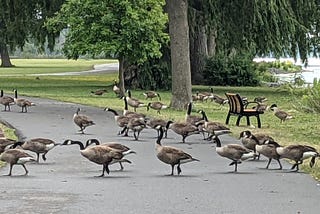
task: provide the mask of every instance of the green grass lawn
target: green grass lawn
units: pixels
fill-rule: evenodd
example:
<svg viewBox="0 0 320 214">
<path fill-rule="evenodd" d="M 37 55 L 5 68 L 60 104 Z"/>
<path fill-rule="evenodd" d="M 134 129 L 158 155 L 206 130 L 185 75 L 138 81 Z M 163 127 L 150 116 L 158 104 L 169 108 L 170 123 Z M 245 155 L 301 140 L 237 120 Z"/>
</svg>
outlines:
<svg viewBox="0 0 320 214">
<path fill-rule="evenodd" d="M 116 97 L 112 91 L 112 86 L 113 80 L 117 78 L 117 73 L 112 74 L 79 76 L 42 76 L 38 79 L 28 76 L 13 77 L 1 76 L 0 81 L 1 88 L 7 94 L 12 93 L 12 89 L 17 88 L 20 95 L 48 98 L 57 100 L 85 104 L 102 108 L 107 106 L 119 110 L 123 109 L 123 101 Z M 278 107 L 291 113 L 295 118 L 282 124 L 279 119 L 275 117 L 271 111 L 267 112 L 261 116 L 262 125 L 261 129 L 246 127 L 245 117 L 241 120 L 240 127 L 235 126 L 236 117 L 230 117 L 230 126 L 233 136 L 238 137 L 241 131 L 249 129 L 254 133 L 266 133 L 272 136 L 279 143 L 283 145 L 294 144 L 306 144 L 314 146 L 320 151 L 319 141 L 320 125 L 319 127 L 320 114 L 308 114 L 295 110 L 292 105 L 293 99 L 289 92 L 283 88 L 253 87 L 213 87 L 216 94 L 223 96 L 225 92 L 237 92 L 251 100 L 257 96 L 264 96 L 268 98 L 268 104 L 276 103 Z M 196 102 L 194 105 L 194 112 L 202 108 L 207 114 L 209 120 L 218 121 L 224 123 L 228 110 L 228 105 L 220 106 L 213 102 Z M 149 115 L 177 121 L 184 121 L 185 112 L 169 109 L 161 111 L 161 115 L 157 115 L 155 111 L 151 109 L 148 113 L 145 108 L 140 108 L 137 112 L 142 112 Z M 308 166 L 309 160 L 306 160 L 302 169 L 312 174 L 316 179 L 320 179 L 320 163 L 318 163 L 311 170 Z M 169 91 L 159 91 L 163 103 L 170 104 L 171 94 Z M 94 96 L 90 92 L 97 89 L 107 89 L 109 92 L 101 96 Z M 140 99 L 146 101 L 140 90 L 132 90 L 132 96 Z M 193 86 L 193 92 L 208 91 L 210 87 L 206 86 Z M 257 124 L 255 118 L 251 118 L 252 126 Z M 92 66 L 96 61 L 91 61 L 91 65 L 87 64 L 82 66 Z M 0 74 L 6 73 L 0 67 Z M 17 63 L 16 69 L 20 65 Z M 81 67 L 80 70 L 86 70 Z M 60 67 L 63 68 L 62 62 Z M 49 63 L 46 67 L 50 67 Z M 100 59 L 97 63 L 101 62 Z"/>
<path fill-rule="evenodd" d="M 67 72 L 82 71 L 89 70 L 93 69 L 93 65 L 110 63 L 113 62 L 118 62 L 115 60 L 89 60 L 81 59 L 77 60 L 57 59 L 12 59 L 12 64 L 16 67 L 6 68 L 0 68 L 0 75 L 24 75 L 31 74 L 52 73 Z"/>
</svg>

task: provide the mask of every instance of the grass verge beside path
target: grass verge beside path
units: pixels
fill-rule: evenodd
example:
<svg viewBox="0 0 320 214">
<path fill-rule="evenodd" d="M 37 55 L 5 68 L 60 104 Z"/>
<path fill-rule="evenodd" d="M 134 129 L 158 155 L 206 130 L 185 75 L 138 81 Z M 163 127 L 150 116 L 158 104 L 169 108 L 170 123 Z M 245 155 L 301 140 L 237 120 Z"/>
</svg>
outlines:
<svg viewBox="0 0 320 214">
<path fill-rule="evenodd" d="M 99 107 L 102 109 L 107 106 L 119 110 L 123 110 L 123 101 L 116 97 L 112 91 L 113 80 L 117 78 L 117 73 L 112 74 L 95 75 L 81 76 L 43 76 L 39 79 L 24 76 L 18 77 L 1 77 L 0 80 L 1 89 L 5 90 L 5 94 L 12 93 L 12 88 L 17 88 L 20 95 L 24 95 L 38 97 L 47 98 Z M 240 127 L 235 126 L 236 117 L 231 117 L 229 126 L 234 137 L 238 138 L 240 132 L 248 129 L 255 133 L 265 133 L 271 135 L 280 145 L 299 144 L 306 144 L 314 146 L 320 151 L 319 141 L 320 125 L 319 127 L 320 114 L 308 114 L 297 111 L 292 107 L 292 98 L 290 94 L 287 90 L 280 88 L 254 87 L 213 87 L 216 94 L 223 96 L 225 92 L 237 92 L 251 100 L 258 96 L 265 96 L 268 100 L 269 105 L 276 103 L 278 107 L 292 114 L 295 118 L 281 124 L 279 119 L 275 117 L 270 110 L 261 115 L 262 127 L 261 129 L 246 127 L 245 117 L 240 121 Z M 220 106 L 213 102 L 196 102 L 194 105 L 194 112 L 191 114 L 195 114 L 196 110 L 202 109 L 206 112 L 210 120 L 225 123 L 226 116 L 228 111 L 228 105 Z M 156 117 L 178 121 L 183 121 L 185 116 L 185 112 L 169 109 L 161 111 L 160 116 L 153 110 L 147 111 L 146 108 L 139 108 L 137 111 Z M 317 179 L 320 180 L 320 165 L 319 161 L 311 170 L 308 165 L 309 160 L 306 160 L 302 169 L 309 173 Z M 159 91 L 163 103 L 169 104 L 171 99 L 171 92 L 167 91 Z M 131 95 L 147 103 L 143 95 L 143 91 L 133 90 Z M 101 96 L 94 96 L 90 92 L 98 89 L 107 89 L 109 92 Z M 193 86 L 193 92 L 209 91 L 209 86 Z M 257 124 L 255 118 L 251 118 L 252 126 Z M 17 107 L 13 105 L 12 110 L 17 111 Z M 31 110 L 36 112 L 36 107 Z M 202 140 L 199 137 L 199 144 Z"/>
</svg>

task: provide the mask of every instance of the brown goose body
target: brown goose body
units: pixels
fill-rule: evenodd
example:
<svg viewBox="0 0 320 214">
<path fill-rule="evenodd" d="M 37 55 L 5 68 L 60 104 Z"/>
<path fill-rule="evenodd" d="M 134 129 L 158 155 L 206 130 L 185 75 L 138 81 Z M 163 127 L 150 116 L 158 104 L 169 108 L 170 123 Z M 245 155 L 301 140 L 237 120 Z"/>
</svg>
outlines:
<svg viewBox="0 0 320 214">
<path fill-rule="evenodd" d="M 202 129 L 209 134 L 209 137 L 206 139 L 211 140 L 213 136 L 214 135 L 220 135 L 224 134 L 231 133 L 230 128 L 226 127 L 224 124 L 217 122 L 213 121 L 209 121 L 206 114 L 202 109 L 200 112 L 202 114 L 203 120 L 195 124 L 199 127 L 199 126 L 197 125 L 202 124 Z"/>
<path fill-rule="evenodd" d="M 37 160 L 35 161 L 39 162 L 39 158 L 40 154 L 42 154 L 42 158 L 45 162 L 46 160 L 46 154 L 57 145 L 53 140 L 45 138 L 35 138 L 22 142 L 16 142 L 13 146 L 13 148 L 15 148 L 19 145 L 22 149 L 31 151 L 36 153 L 37 155 Z"/>
<path fill-rule="evenodd" d="M 159 125 L 161 127 L 163 127 L 165 136 L 163 137 L 167 138 L 167 130 L 166 126 L 168 122 L 168 121 L 162 119 L 156 118 L 148 118 L 146 121 L 146 125 L 151 128 L 157 130 L 158 136 L 158 138 L 160 133 L 159 129 Z"/>
<path fill-rule="evenodd" d="M 67 145 L 78 144 L 80 147 L 80 152 L 82 156 L 86 158 L 90 161 L 103 166 L 102 174 L 98 176 L 102 178 L 105 174 L 105 172 L 110 173 L 109 166 L 112 161 L 115 160 L 123 162 L 127 162 L 131 163 L 131 162 L 125 159 L 123 159 L 123 155 L 120 151 L 113 149 L 110 147 L 98 145 L 92 147 L 86 148 L 84 146 L 81 141 L 65 140 L 62 145 Z"/>
<path fill-rule="evenodd" d="M 242 131 L 240 134 L 240 138 L 241 142 L 245 148 L 246 148 L 255 152 L 256 152 L 256 145 L 260 143 L 258 139 L 249 131 L 248 130 L 246 131 Z M 259 154 L 258 156 L 258 161 L 259 159 Z M 255 160 L 255 157 L 254 158 Z"/>
<path fill-rule="evenodd" d="M 124 108 L 123 115 L 131 118 L 132 117 L 138 117 L 145 118 L 146 116 L 145 114 L 134 112 L 128 110 L 128 105 L 126 97 L 122 97 L 122 98 L 124 101 Z"/>
<path fill-rule="evenodd" d="M 313 167 L 315 160 L 316 157 L 319 157 L 319 153 L 316 150 L 316 149 L 310 146 L 304 145 L 291 145 L 283 147 L 278 147 L 277 146 L 276 151 L 280 156 L 280 158 L 286 158 L 295 161 L 295 164 L 291 167 L 292 170 L 296 168 L 295 172 L 296 171 L 299 171 L 299 165 L 303 163 L 303 160 L 310 158 L 312 158 L 310 162 L 310 167 Z"/>
<path fill-rule="evenodd" d="M 279 169 L 282 169 L 282 166 L 280 160 L 280 155 L 277 153 L 276 148 L 279 147 L 280 147 L 280 145 L 272 140 L 268 140 L 268 139 L 264 141 L 263 144 L 257 144 L 256 146 L 256 150 L 258 153 L 263 155 L 269 159 L 267 164 L 266 169 L 268 169 L 272 159 L 274 159 L 278 162 L 279 166 Z"/>
<path fill-rule="evenodd" d="M 191 115 L 192 107 L 192 103 L 190 103 L 192 102 L 188 103 L 187 108 L 187 110 L 185 118 L 186 123 L 189 123 L 193 125 L 196 125 L 196 123 L 204 119 L 203 118 L 203 117 L 195 115 Z"/>
<path fill-rule="evenodd" d="M 15 143 L 17 142 L 14 140 L 4 138 L 0 138 L 0 154 L 5 151 L 7 147 L 14 144 Z"/>
<path fill-rule="evenodd" d="M 159 114 L 161 113 L 159 112 L 163 109 L 169 108 L 168 107 L 168 106 L 158 101 L 154 102 L 148 103 L 147 107 L 147 111 L 149 111 L 149 108 L 151 108 L 158 111 L 156 112 Z"/>
<path fill-rule="evenodd" d="M 117 125 L 121 128 L 122 128 L 122 130 L 118 132 L 118 135 L 125 133 L 125 136 L 127 136 L 128 126 L 128 122 L 129 124 L 130 117 L 126 116 L 120 115 L 113 109 L 107 107 L 103 110 L 106 111 L 108 111 L 113 113 L 114 115 L 114 119 Z"/>
<path fill-rule="evenodd" d="M 95 125 L 94 121 L 87 116 L 82 114 L 79 114 L 80 110 L 80 109 L 79 107 L 73 117 L 73 120 L 76 125 L 80 127 L 80 130 L 83 135 L 86 128 L 87 127 L 94 125 Z"/>
<path fill-rule="evenodd" d="M 24 151 L 20 149 L 10 149 L 5 151 L 1 154 L 0 155 L 0 160 L 6 162 L 10 165 L 10 168 L 8 176 L 11 176 L 12 174 L 12 169 L 14 165 L 22 165 L 25 171 L 25 175 L 29 174 L 28 173 L 28 171 L 25 165 L 25 163 L 35 161 L 35 159 L 30 155 Z"/>
<path fill-rule="evenodd" d="M 224 105 L 224 104 L 228 103 L 228 99 L 220 97 L 219 95 L 213 95 L 212 98 L 212 100 L 216 103 L 220 105 Z"/>
<path fill-rule="evenodd" d="M 116 150 L 120 151 L 123 155 L 124 156 L 128 155 L 129 154 L 136 154 L 136 152 L 132 150 L 128 147 L 124 145 L 119 143 L 111 142 L 100 144 L 100 142 L 96 139 L 88 139 L 86 143 L 86 148 L 90 145 L 92 144 L 104 146 L 109 147 Z M 121 161 L 114 159 L 109 165 L 116 163 L 119 163 L 120 165 L 120 170 L 123 170 L 124 168 Z"/>
<path fill-rule="evenodd" d="M 190 154 L 186 153 L 182 150 L 174 147 L 168 146 L 162 146 L 161 144 L 161 140 L 163 136 L 163 130 L 160 126 L 159 131 L 160 129 L 160 134 L 156 142 L 156 154 L 158 159 L 164 163 L 171 165 L 171 175 L 175 174 L 174 173 L 174 166 L 177 165 L 177 170 L 178 176 L 181 172 L 181 170 L 180 165 L 186 163 L 194 161 L 200 161 L 197 159 L 193 158 Z"/>
<path fill-rule="evenodd" d="M 25 112 L 25 113 L 27 112 L 27 108 L 31 106 L 35 106 L 36 105 L 32 102 L 26 99 L 20 98 L 18 98 L 17 91 L 18 90 L 14 90 L 15 96 L 14 101 L 17 106 L 21 107 L 21 112 Z"/>
<path fill-rule="evenodd" d="M 246 160 L 255 156 L 255 153 L 241 145 L 235 144 L 230 144 L 222 146 L 221 147 L 221 142 L 219 138 L 216 136 L 213 137 L 213 138 L 216 144 L 216 152 L 222 157 L 228 158 L 229 159 L 233 161 L 228 165 L 235 165 L 235 169 L 234 172 L 237 172 L 237 165 L 241 163 L 241 161 Z"/>
<path fill-rule="evenodd" d="M 127 89 L 128 97 L 125 97 L 126 101 L 127 101 L 128 105 L 134 108 L 134 112 L 136 112 L 136 108 L 143 107 L 145 106 L 145 104 L 137 99 L 136 99 L 132 97 L 131 96 L 131 92 L 132 91 L 128 90 Z"/>
<path fill-rule="evenodd" d="M 112 89 L 113 91 L 116 95 L 117 96 L 119 97 L 121 93 L 121 91 L 119 87 L 118 88 L 118 84 L 116 80 L 114 80 L 114 84 Z"/>
<path fill-rule="evenodd" d="M 101 90 L 91 91 L 92 94 L 100 96 L 107 92 L 107 90 L 105 89 L 99 89 Z"/>
<path fill-rule="evenodd" d="M 279 118 L 281 123 L 282 123 L 286 120 L 292 119 L 294 117 L 288 113 L 284 111 L 279 109 L 276 104 L 272 104 L 270 107 L 271 110 L 274 111 L 274 115 L 278 118 Z"/>
<path fill-rule="evenodd" d="M 11 110 L 10 106 L 14 104 L 14 98 L 13 98 L 9 96 L 4 96 L 3 94 L 3 90 L 1 90 L 0 99 L 0 104 L 4 105 L 5 108 L 4 111 L 7 111 L 7 107 L 9 112 L 10 110 L 11 112 Z"/>
<path fill-rule="evenodd" d="M 130 118 L 128 123 L 127 127 L 134 132 L 134 136 L 135 140 L 138 140 L 140 133 L 145 127 L 146 129 L 146 123 L 144 119 L 145 118 L 140 118 L 132 117 L 134 118 Z"/>
<path fill-rule="evenodd" d="M 199 134 L 199 131 L 197 127 L 188 123 L 181 123 L 170 121 L 168 121 L 166 127 L 167 129 L 171 129 L 172 130 L 177 134 L 182 136 L 182 142 L 185 143 L 185 138 L 188 136 L 195 134 Z"/>
<path fill-rule="evenodd" d="M 151 100 L 156 97 L 158 97 L 159 101 L 161 100 L 160 94 L 154 91 L 147 91 L 142 94 L 144 95 L 146 99 L 151 99 Z"/>
</svg>

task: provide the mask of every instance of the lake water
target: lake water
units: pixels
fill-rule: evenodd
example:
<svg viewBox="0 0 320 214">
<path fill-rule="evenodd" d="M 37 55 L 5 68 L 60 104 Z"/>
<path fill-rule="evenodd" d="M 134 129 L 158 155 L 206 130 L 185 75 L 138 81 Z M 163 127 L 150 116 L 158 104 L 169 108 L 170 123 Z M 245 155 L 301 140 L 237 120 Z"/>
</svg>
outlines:
<svg viewBox="0 0 320 214">
<path fill-rule="evenodd" d="M 294 78 L 301 76 L 307 84 L 312 84 L 314 79 L 315 78 L 320 79 L 320 59 L 316 58 L 309 58 L 308 61 L 308 66 L 306 67 L 303 66 L 303 72 L 287 74 L 278 74 L 274 76 L 278 77 L 280 82 L 293 82 Z M 267 62 L 274 61 L 277 59 L 273 58 L 257 58 L 254 60 L 258 62 L 261 61 L 265 61 Z M 293 62 L 293 63 L 298 65 L 302 65 L 302 63 L 296 62 L 294 62 L 293 58 L 280 58 L 280 62 L 287 61 Z"/>
</svg>

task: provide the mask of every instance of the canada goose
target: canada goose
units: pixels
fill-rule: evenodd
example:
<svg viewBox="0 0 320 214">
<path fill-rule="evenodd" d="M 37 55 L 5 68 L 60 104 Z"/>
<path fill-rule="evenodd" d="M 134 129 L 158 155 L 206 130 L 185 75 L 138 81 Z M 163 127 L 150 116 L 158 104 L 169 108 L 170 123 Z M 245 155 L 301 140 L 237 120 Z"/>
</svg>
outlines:
<svg viewBox="0 0 320 214">
<path fill-rule="evenodd" d="M 171 165 L 171 175 L 174 175 L 174 166 L 177 165 L 177 170 L 178 176 L 181 172 L 181 170 L 180 165 L 186 163 L 194 161 L 200 161 L 197 159 L 193 158 L 190 154 L 186 153 L 182 150 L 174 147 L 168 146 L 162 146 L 161 144 L 161 140 L 163 137 L 163 131 L 162 127 L 159 127 L 160 133 L 159 137 L 156 141 L 156 151 L 158 159 L 163 162 L 167 164 Z"/>
<path fill-rule="evenodd" d="M 258 97 L 255 97 L 254 100 L 255 102 L 262 103 L 267 101 L 268 99 L 264 97 L 260 97 L 262 96 Z"/>
<path fill-rule="evenodd" d="M 146 115 L 141 113 L 129 111 L 128 109 L 128 105 L 126 97 L 125 96 L 121 98 L 124 100 L 124 108 L 123 115 L 129 117 L 138 117 L 145 118 L 146 116 Z"/>
<path fill-rule="evenodd" d="M 271 142 L 275 142 L 275 140 L 270 136 L 266 134 L 262 133 L 255 133 L 254 135 L 259 142 L 259 145 L 265 144 L 265 141 L 269 140 Z"/>
<path fill-rule="evenodd" d="M 270 107 L 265 103 L 263 103 L 257 102 L 257 105 L 252 108 L 255 109 L 257 111 L 264 112 L 268 110 L 269 110 Z"/>
<path fill-rule="evenodd" d="M 167 131 L 166 126 L 168 121 L 158 118 L 146 118 L 146 125 L 151 128 L 157 131 L 157 137 L 159 137 L 160 131 L 159 132 L 159 127 L 162 127 L 164 130 L 164 134 L 165 134 L 164 138 L 167 138 Z"/>
<path fill-rule="evenodd" d="M 277 146 L 276 151 L 280 156 L 280 158 L 286 158 L 295 161 L 295 163 L 292 167 L 291 169 L 292 171 L 295 167 L 296 168 L 295 172 L 299 171 L 299 165 L 302 164 L 305 159 L 312 157 L 312 158 L 309 165 L 311 166 L 309 167 L 313 167 L 315 160 L 316 157 L 319 157 L 319 153 L 316 150 L 316 149 L 310 146 L 304 145 L 291 145 L 283 147 L 278 147 Z"/>
<path fill-rule="evenodd" d="M 17 141 L 10 139 L 4 138 L 0 138 L 0 154 L 5 151 L 8 146 L 12 145 Z"/>
<path fill-rule="evenodd" d="M 168 106 L 160 102 L 157 101 L 155 102 L 148 103 L 147 107 L 147 111 L 149 111 L 149 108 L 151 108 L 158 111 L 156 112 L 159 114 L 160 114 L 160 110 L 168 108 Z"/>
<path fill-rule="evenodd" d="M 256 146 L 256 150 L 258 153 L 263 155 L 267 157 L 269 160 L 267 164 L 266 169 L 268 169 L 272 159 L 278 160 L 277 161 L 279 165 L 279 168 L 281 171 L 282 167 L 281 163 L 279 159 L 280 159 L 280 155 L 276 152 L 276 148 L 280 147 L 280 145 L 274 141 L 268 139 L 264 141 L 263 144 L 259 145 L 258 143 Z"/>
<path fill-rule="evenodd" d="M 116 95 L 117 96 L 119 97 L 121 92 L 120 87 L 119 89 L 118 84 L 116 80 L 114 80 L 113 89 L 113 91 Z"/>
<path fill-rule="evenodd" d="M 21 112 L 27 112 L 27 107 L 34 106 L 35 106 L 35 104 L 26 99 L 20 98 L 18 98 L 17 91 L 18 90 L 14 89 L 15 97 L 14 96 L 14 101 L 20 108 L 21 106 Z"/>
<path fill-rule="evenodd" d="M 100 96 L 107 92 L 107 90 L 105 89 L 99 89 L 101 90 L 91 91 L 92 94 Z"/>
<path fill-rule="evenodd" d="M 192 103 L 190 103 L 192 102 L 188 103 L 187 108 L 187 110 L 185 118 L 186 123 L 191 123 L 189 124 L 194 125 L 198 122 L 204 119 L 202 118 L 204 117 L 202 117 L 195 115 L 191 115 L 192 107 Z"/>
<path fill-rule="evenodd" d="M 248 130 L 244 131 L 243 130 L 240 134 L 240 138 L 241 142 L 245 148 L 246 148 L 255 152 L 256 154 L 256 145 L 260 143 L 258 139 Z M 258 154 L 258 161 L 260 157 L 260 154 Z M 256 156 L 254 156 L 254 160 L 255 160 Z"/>
<path fill-rule="evenodd" d="M 254 152 L 248 149 L 241 145 L 235 144 L 230 144 L 222 146 L 221 147 L 221 142 L 218 136 L 214 135 L 213 138 L 213 139 L 216 144 L 216 152 L 221 156 L 229 159 L 233 161 L 228 165 L 235 165 L 235 169 L 234 172 L 237 172 L 237 165 L 241 163 L 241 162 L 250 158 L 254 158 L 255 154 Z"/>
<path fill-rule="evenodd" d="M 60 144 L 55 143 L 53 140 L 45 138 L 34 138 L 23 142 L 19 141 L 13 144 L 12 148 L 17 148 L 15 147 L 20 146 L 22 149 L 31 151 L 36 153 L 37 154 L 37 158 L 36 161 L 39 162 L 39 158 L 40 154 L 42 154 L 42 158 L 45 162 L 46 160 L 46 155 L 51 149 Z"/>
<path fill-rule="evenodd" d="M 96 139 L 88 139 L 86 143 L 86 148 L 90 145 L 92 144 L 104 146 L 107 146 L 114 149 L 121 151 L 124 155 L 124 156 L 130 154 L 136 154 L 136 152 L 132 150 L 128 147 L 122 144 L 118 143 L 112 143 L 114 142 L 100 144 L 100 141 Z M 124 168 L 121 161 L 120 162 L 117 160 L 113 160 L 109 165 L 119 162 L 120 166 L 120 167 L 121 172 Z"/>
<path fill-rule="evenodd" d="M 279 118 L 281 123 L 285 121 L 286 120 L 291 119 L 294 117 L 288 113 L 284 111 L 279 109 L 276 104 L 272 104 L 270 107 L 271 110 L 274 111 L 274 115 Z"/>
<path fill-rule="evenodd" d="M 92 120 L 87 116 L 82 114 L 79 114 L 79 113 L 81 109 L 79 107 L 73 117 L 73 120 L 76 125 L 80 127 L 80 130 L 83 135 L 84 133 L 84 131 L 86 127 L 90 126 L 95 125 L 94 121 Z"/>
<path fill-rule="evenodd" d="M 135 140 L 138 140 L 140 133 L 145 127 L 146 129 L 146 123 L 144 118 L 140 118 L 132 117 L 134 118 L 130 118 L 128 122 L 127 128 L 133 131 L 134 132 L 134 136 Z"/>
<path fill-rule="evenodd" d="M 152 91 L 146 91 L 148 92 L 144 92 L 143 94 L 147 100 L 149 97 L 151 100 L 156 97 L 158 97 L 158 100 L 161 101 L 161 98 L 159 93 Z"/>
<path fill-rule="evenodd" d="M 108 175 L 110 172 L 108 165 L 113 161 L 132 163 L 128 160 L 123 158 L 124 154 L 120 151 L 115 149 L 113 149 L 110 147 L 98 145 L 92 147 L 86 148 L 84 146 L 82 142 L 78 141 L 71 140 L 69 139 L 70 140 L 66 140 L 61 144 L 64 145 L 69 145 L 78 144 L 80 147 L 80 151 L 81 155 L 88 159 L 90 161 L 103 166 L 102 174 L 97 177 L 103 177 L 106 171 Z"/>
<path fill-rule="evenodd" d="M 220 97 L 219 95 L 213 95 L 212 98 L 213 101 L 220 105 L 224 105 L 224 104 L 228 103 L 228 99 Z"/>
<path fill-rule="evenodd" d="M 11 105 L 15 104 L 14 103 L 14 98 L 13 98 L 9 96 L 4 96 L 3 94 L 3 90 L 1 90 L 0 93 L 1 93 L 0 96 L 0 104 L 4 105 L 5 108 L 4 111 L 7 111 L 7 107 L 8 107 L 8 111 L 11 111 L 10 106 Z"/>
<path fill-rule="evenodd" d="M 205 100 L 206 96 L 201 93 L 197 92 L 196 93 L 195 95 L 192 95 L 192 101 L 201 101 L 201 102 Z"/>
<path fill-rule="evenodd" d="M 126 101 L 127 101 L 128 105 L 134 108 L 134 112 L 136 112 L 136 108 L 143 107 L 145 106 L 145 104 L 137 99 L 131 97 L 131 92 L 132 91 L 128 90 L 127 89 L 128 97 L 125 97 Z"/>
<path fill-rule="evenodd" d="M 200 114 L 201 113 L 204 120 L 203 125 L 203 130 L 209 134 L 209 136 L 207 139 L 207 140 L 211 140 L 214 135 L 219 135 L 231 133 L 230 128 L 227 127 L 221 123 L 212 121 L 209 121 L 206 114 L 203 110 L 200 110 Z M 195 125 L 197 125 L 202 122 L 200 120 L 200 122 Z"/>
<path fill-rule="evenodd" d="M 103 110 L 106 111 L 108 111 L 113 113 L 114 114 L 114 118 L 117 125 L 121 128 L 123 129 L 117 133 L 119 134 L 117 135 L 120 135 L 124 133 L 126 134 L 123 136 L 128 136 L 128 130 L 127 128 L 130 117 L 120 115 L 113 109 L 107 107 Z"/>
<path fill-rule="evenodd" d="M 28 170 L 26 168 L 25 163 L 29 162 L 36 161 L 32 156 L 22 150 L 18 149 L 9 149 L 0 154 L 0 160 L 8 163 L 9 165 L 10 163 L 10 168 L 8 176 L 10 176 L 12 175 L 12 171 L 13 165 L 22 165 L 25 171 L 25 174 L 23 175 L 27 175 L 28 174 Z"/>
<path fill-rule="evenodd" d="M 213 96 L 213 89 L 211 86 L 210 91 L 211 92 L 202 92 L 197 95 L 203 97 L 202 99 L 206 101 Z"/>
<path fill-rule="evenodd" d="M 170 121 L 168 121 L 166 127 L 166 129 L 170 129 L 174 131 L 177 134 L 182 136 L 182 142 L 185 143 L 185 138 L 193 134 L 199 134 L 199 130 L 198 127 L 195 126 L 190 124 L 191 123 L 181 123 Z"/>
</svg>

